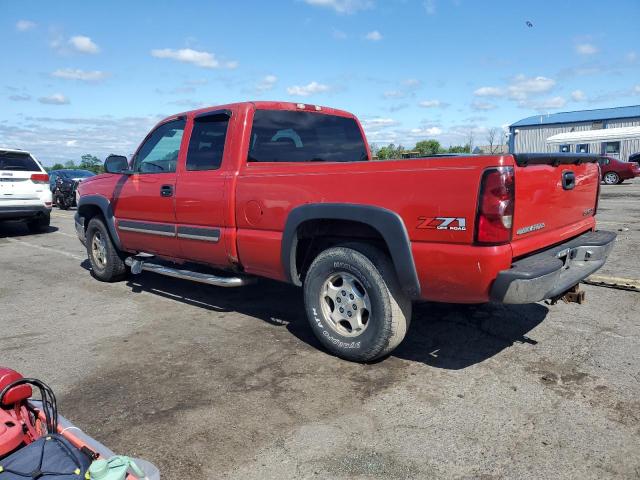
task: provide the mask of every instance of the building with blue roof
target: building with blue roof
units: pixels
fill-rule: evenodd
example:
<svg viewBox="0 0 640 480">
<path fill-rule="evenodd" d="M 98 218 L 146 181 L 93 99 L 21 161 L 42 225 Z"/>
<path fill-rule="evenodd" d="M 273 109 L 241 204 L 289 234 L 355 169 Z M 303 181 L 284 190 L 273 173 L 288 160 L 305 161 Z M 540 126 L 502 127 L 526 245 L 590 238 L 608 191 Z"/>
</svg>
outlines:
<svg viewBox="0 0 640 480">
<path fill-rule="evenodd" d="M 548 153 L 553 152 L 571 152 L 605 154 L 626 161 L 630 155 L 640 151 L 640 105 L 538 115 L 525 118 L 514 123 L 509 128 L 509 149 L 511 153 L 532 152 Z"/>
</svg>

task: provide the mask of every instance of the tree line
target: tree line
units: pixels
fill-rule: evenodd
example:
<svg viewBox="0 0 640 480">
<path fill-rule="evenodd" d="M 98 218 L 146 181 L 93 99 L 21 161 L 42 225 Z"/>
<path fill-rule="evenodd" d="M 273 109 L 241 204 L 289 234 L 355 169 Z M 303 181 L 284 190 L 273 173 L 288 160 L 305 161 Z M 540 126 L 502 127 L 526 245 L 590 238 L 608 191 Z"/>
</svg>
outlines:
<svg viewBox="0 0 640 480">
<path fill-rule="evenodd" d="M 372 146 L 372 154 L 379 159 L 384 159 L 401 158 L 403 154 L 407 154 L 411 152 L 415 152 L 421 156 L 427 156 L 446 153 L 471 153 L 471 144 L 451 146 L 447 148 L 443 148 L 437 140 L 424 140 L 416 143 L 412 149 L 408 149 L 401 145 L 396 145 L 392 143 L 386 146 L 378 147 Z"/>
<path fill-rule="evenodd" d="M 76 164 L 73 159 L 65 162 L 66 163 L 57 163 L 50 167 L 46 169 L 49 171 L 53 170 L 72 169 L 77 169 L 88 170 L 97 174 L 104 173 L 103 162 L 93 155 L 89 154 L 83 154 L 81 158 L 80 162 Z"/>
</svg>

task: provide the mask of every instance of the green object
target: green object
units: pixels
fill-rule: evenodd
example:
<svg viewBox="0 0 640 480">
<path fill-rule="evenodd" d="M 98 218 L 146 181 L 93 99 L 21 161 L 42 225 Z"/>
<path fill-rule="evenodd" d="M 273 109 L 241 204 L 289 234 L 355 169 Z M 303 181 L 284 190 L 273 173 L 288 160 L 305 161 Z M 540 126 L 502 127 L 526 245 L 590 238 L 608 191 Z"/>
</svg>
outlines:
<svg viewBox="0 0 640 480">
<path fill-rule="evenodd" d="M 89 469 L 89 478 L 92 480 L 125 480 L 129 470 L 139 479 L 145 478 L 145 474 L 135 463 L 131 458 L 124 456 L 114 456 L 108 460 L 102 459 L 93 461 Z"/>
</svg>

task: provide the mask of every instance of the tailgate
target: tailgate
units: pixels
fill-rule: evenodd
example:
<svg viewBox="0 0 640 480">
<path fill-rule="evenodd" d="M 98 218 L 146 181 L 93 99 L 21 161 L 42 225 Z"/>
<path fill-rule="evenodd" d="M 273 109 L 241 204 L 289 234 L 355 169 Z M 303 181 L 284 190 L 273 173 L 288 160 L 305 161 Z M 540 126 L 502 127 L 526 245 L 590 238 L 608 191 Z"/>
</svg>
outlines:
<svg viewBox="0 0 640 480">
<path fill-rule="evenodd" d="M 600 181 L 599 176 L 598 156 L 581 154 L 520 154 L 514 156 L 516 161 L 515 172 L 515 189 L 516 195 L 512 242 L 513 256 L 518 257 L 553 245 L 593 228 L 596 203 Z"/>
<path fill-rule="evenodd" d="M 43 191 L 44 187 L 42 184 L 35 184 L 32 180 L 32 174 L 40 174 L 44 173 L 38 164 L 29 153 L 25 152 L 10 151 L 0 150 L 0 200 L 14 201 L 19 200 L 39 200 L 39 193 Z"/>
</svg>

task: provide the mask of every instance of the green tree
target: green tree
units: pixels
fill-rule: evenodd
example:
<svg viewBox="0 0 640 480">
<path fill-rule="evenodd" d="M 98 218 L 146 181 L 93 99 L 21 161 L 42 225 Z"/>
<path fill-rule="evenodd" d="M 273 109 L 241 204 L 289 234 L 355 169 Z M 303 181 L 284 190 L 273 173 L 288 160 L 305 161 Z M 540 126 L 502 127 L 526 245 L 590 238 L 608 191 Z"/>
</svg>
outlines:
<svg viewBox="0 0 640 480">
<path fill-rule="evenodd" d="M 469 153 L 470 151 L 468 145 L 460 146 L 462 145 L 457 145 L 455 146 L 450 146 L 448 150 L 448 153 Z"/>
<path fill-rule="evenodd" d="M 91 171 L 95 173 L 102 173 L 102 162 L 95 156 L 90 154 L 86 154 L 81 156 L 81 160 L 79 168 Z"/>
<path fill-rule="evenodd" d="M 405 148 L 401 145 L 396 146 L 396 145 L 392 143 L 388 145 L 381 147 L 377 151 L 377 155 L 379 159 L 388 159 L 401 158 L 402 153 L 405 151 Z"/>
<path fill-rule="evenodd" d="M 50 170 L 57 170 L 64 169 L 65 167 L 64 165 L 60 163 L 57 163 L 53 165 Z"/>
<path fill-rule="evenodd" d="M 436 140 L 430 139 L 432 140 L 425 140 L 417 142 L 415 146 L 414 150 L 419 152 L 421 156 L 425 156 L 434 155 L 440 153 L 442 150 L 440 143 Z"/>
<path fill-rule="evenodd" d="M 73 169 L 77 168 L 73 160 L 69 160 L 64 163 L 64 168 L 67 169 Z"/>
</svg>

